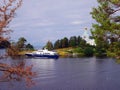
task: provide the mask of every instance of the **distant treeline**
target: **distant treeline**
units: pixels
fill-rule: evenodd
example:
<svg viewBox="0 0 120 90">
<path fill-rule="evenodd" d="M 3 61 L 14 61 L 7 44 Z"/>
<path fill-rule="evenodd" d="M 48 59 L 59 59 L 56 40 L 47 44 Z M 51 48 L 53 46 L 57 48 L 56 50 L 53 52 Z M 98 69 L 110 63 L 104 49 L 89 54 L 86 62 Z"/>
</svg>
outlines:
<svg viewBox="0 0 120 90">
<path fill-rule="evenodd" d="M 89 43 L 88 45 L 87 43 L 82 37 L 78 36 L 72 36 L 69 38 L 65 37 L 59 40 L 55 41 L 55 43 L 53 43 L 50 41 L 47 42 L 45 46 L 46 48 L 50 50 L 55 49 L 64 48 L 73 47 L 77 47 L 78 46 L 83 48 L 89 45 L 90 47 Z"/>
<path fill-rule="evenodd" d="M 13 56 L 15 56 L 19 55 L 20 52 L 28 50 L 34 50 L 33 44 L 32 46 L 29 42 L 28 44 L 27 41 L 24 37 L 20 37 L 17 42 L 12 42 L 11 41 L 10 46 L 7 50 L 8 55 Z"/>
</svg>

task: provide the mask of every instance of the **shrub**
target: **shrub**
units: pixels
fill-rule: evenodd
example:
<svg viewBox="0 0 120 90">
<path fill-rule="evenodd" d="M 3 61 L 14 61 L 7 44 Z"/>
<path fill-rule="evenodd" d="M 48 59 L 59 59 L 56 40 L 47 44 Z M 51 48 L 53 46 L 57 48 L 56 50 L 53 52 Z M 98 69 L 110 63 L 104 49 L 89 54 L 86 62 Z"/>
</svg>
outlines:
<svg viewBox="0 0 120 90">
<path fill-rule="evenodd" d="M 84 50 L 84 55 L 87 56 L 93 56 L 94 52 L 92 47 L 86 47 Z"/>
</svg>

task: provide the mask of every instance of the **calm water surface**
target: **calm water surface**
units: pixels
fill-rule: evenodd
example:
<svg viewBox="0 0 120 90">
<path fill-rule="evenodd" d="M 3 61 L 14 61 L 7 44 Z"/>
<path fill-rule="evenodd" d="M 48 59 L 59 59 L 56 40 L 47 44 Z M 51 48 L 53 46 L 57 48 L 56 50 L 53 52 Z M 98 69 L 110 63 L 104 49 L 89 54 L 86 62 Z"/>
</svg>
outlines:
<svg viewBox="0 0 120 90">
<path fill-rule="evenodd" d="M 13 60 L 9 58 L 4 60 L 1 60 L 1 62 L 10 63 L 8 64 L 13 64 L 13 65 L 22 61 L 24 61 L 26 65 L 34 65 L 32 70 L 37 72 L 37 76 L 35 77 L 33 77 L 33 79 L 36 83 L 36 85 L 30 88 L 26 87 L 24 82 L 23 81 L 19 82 L 0 82 L 0 90 L 120 90 L 120 64 L 117 64 L 114 59 L 108 58 L 101 59 L 99 58 L 92 57 L 90 58 L 60 58 L 56 60 L 52 59 L 47 59 L 29 58 Z"/>
</svg>

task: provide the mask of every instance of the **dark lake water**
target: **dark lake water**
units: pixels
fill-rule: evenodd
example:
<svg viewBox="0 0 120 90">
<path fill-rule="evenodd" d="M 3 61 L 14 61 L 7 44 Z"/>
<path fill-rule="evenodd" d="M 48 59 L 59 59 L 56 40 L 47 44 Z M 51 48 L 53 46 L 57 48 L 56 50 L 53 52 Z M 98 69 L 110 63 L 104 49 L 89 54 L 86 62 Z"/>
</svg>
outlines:
<svg viewBox="0 0 120 90">
<path fill-rule="evenodd" d="M 26 58 L 18 59 L 14 60 L 10 58 L 0 60 L 0 62 L 8 63 L 12 65 L 13 65 L 22 61 L 23 63 L 24 61 L 26 65 L 33 65 L 33 71 L 37 72 L 37 76 L 33 77 L 32 81 L 33 80 L 36 84 L 34 86 L 30 87 L 26 87 L 24 81 L 17 82 L 0 82 L 0 90 L 120 90 L 120 64 L 117 64 L 115 60 L 110 58 L 103 58 L 103 59 L 92 57 L 90 58 L 60 58 L 56 60 L 52 59 L 50 59 Z"/>
</svg>

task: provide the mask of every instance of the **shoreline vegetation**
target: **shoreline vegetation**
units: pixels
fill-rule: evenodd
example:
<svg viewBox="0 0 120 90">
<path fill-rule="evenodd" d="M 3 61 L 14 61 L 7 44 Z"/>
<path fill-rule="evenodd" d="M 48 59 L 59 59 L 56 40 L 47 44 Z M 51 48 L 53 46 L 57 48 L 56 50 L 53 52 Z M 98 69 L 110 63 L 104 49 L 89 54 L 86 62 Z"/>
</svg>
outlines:
<svg viewBox="0 0 120 90">
<path fill-rule="evenodd" d="M 68 48 L 64 48 L 52 50 L 55 51 L 59 54 L 60 57 L 66 58 L 70 57 L 74 58 L 79 57 L 91 57 L 96 55 L 93 55 L 93 52 L 91 55 L 91 53 L 86 55 L 84 52 L 80 52 L 76 51 L 80 48 L 79 47 L 73 48 L 74 47 L 70 47 Z M 19 51 L 18 56 L 24 56 L 26 52 L 27 53 L 30 53 L 36 50 L 25 50 L 20 52 Z M 103 56 L 101 57 L 103 57 L 107 56 L 105 55 Z"/>
<path fill-rule="evenodd" d="M 120 1 L 118 0 L 98 0 L 98 6 L 93 8 L 90 14 L 92 17 L 96 22 L 92 24 L 92 28 L 90 30 L 91 34 L 90 39 L 94 39 L 95 43 L 95 45 L 91 45 L 87 43 L 87 40 L 85 40 L 86 36 L 83 38 L 79 36 L 73 36 L 69 38 L 65 37 L 62 39 L 55 41 L 54 45 L 51 41 L 48 41 L 46 45 L 43 47 L 47 47 L 48 50 L 55 50 L 62 56 L 71 56 L 71 55 L 75 56 L 77 55 L 82 57 L 83 56 L 87 56 L 85 57 L 92 56 L 102 57 L 104 56 L 113 57 L 120 60 L 120 15 L 118 14 L 120 10 Z M 13 56 L 21 55 L 25 53 L 26 51 L 30 51 L 34 50 L 34 47 L 29 43 L 27 43 L 27 40 L 23 37 L 22 37 L 16 42 L 10 42 L 9 44 L 9 34 L 11 31 L 11 29 L 9 29 L 9 24 L 12 20 L 14 17 L 16 11 L 22 4 L 22 0 L 8 0 L 8 2 L 4 2 L 4 0 L 3 1 L 3 6 L 1 6 L 1 11 L 0 9 L 1 15 L 0 20 L 0 28 L 1 26 L 0 33 L 0 47 L 3 48 L 7 48 L 7 51 L 8 55 Z M 87 31 L 87 28 L 86 29 Z"/>
<path fill-rule="evenodd" d="M 61 56 L 59 57 L 84 57 L 85 56 L 83 52 L 79 52 L 75 51 L 79 48 L 68 47 L 70 48 L 63 48 L 54 50 Z"/>
<path fill-rule="evenodd" d="M 58 40 L 54 43 L 54 44 L 50 41 L 49 40 L 43 48 L 47 48 L 49 50 L 56 51 L 59 55 L 61 57 L 65 58 L 70 57 L 74 58 L 78 57 L 76 58 L 81 57 L 94 57 L 92 56 L 101 57 L 110 57 L 115 58 L 119 60 L 120 60 L 120 56 L 113 57 L 116 55 L 112 55 L 115 53 L 111 53 L 106 50 L 103 48 L 98 48 L 97 46 L 88 44 L 86 41 L 79 36 L 78 37 L 76 36 L 72 36 L 72 38 L 71 36 L 69 40 L 67 37 L 62 38 L 64 39 Z M 36 50 L 34 48 L 30 43 L 27 43 L 27 41 L 24 37 L 20 37 L 22 38 L 19 38 L 17 42 L 8 43 L 6 51 L 7 51 L 7 55 L 11 56 L 12 57 L 23 56 L 27 53 L 30 53 Z"/>
<path fill-rule="evenodd" d="M 119 60 L 120 62 L 120 57 L 113 57 L 106 55 L 108 54 L 103 53 L 102 55 L 98 55 L 95 53 L 92 54 L 94 55 L 85 55 L 85 53 L 81 52 L 82 53 L 78 52 L 75 51 L 79 48 L 78 47 L 74 48 L 72 47 L 68 47 L 70 48 L 64 48 L 52 50 L 55 51 L 59 54 L 60 58 L 78 58 L 87 57 L 91 57 L 104 58 L 108 57 L 111 58 L 115 58 L 117 61 L 118 62 L 120 63 Z M 19 51 L 18 56 L 25 56 L 25 53 L 30 53 L 36 50 L 25 50 L 20 52 Z"/>
</svg>

